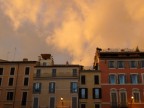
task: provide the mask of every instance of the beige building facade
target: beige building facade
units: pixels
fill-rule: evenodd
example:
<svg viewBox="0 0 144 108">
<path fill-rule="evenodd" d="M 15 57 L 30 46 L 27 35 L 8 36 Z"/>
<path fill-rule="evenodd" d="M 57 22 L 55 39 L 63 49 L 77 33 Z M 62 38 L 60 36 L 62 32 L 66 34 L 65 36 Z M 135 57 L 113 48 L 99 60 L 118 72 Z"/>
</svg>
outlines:
<svg viewBox="0 0 144 108">
<path fill-rule="evenodd" d="M 79 76 L 79 72 L 82 68 L 82 66 L 78 65 L 72 65 L 67 63 L 63 65 L 55 65 L 51 55 L 49 54 L 44 54 L 43 56 L 42 54 L 39 60 L 39 65 L 38 63 L 36 67 L 35 65 L 34 77 L 33 90 L 33 108 L 78 108 L 78 86 Z"/>
</svg>

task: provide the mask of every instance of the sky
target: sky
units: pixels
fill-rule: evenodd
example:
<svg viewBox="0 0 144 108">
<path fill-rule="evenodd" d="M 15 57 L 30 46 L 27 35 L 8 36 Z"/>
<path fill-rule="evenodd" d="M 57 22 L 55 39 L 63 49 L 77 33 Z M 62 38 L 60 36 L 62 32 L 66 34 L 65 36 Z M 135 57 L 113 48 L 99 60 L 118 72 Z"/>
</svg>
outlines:
<svg viewBox="0 0 144 108">
<path fill-rule="evenodd" d="M 75 64 L 81 64 L 87 66 L 92 65 L 93 63 L 96 47 L 99 47 L 103 49 L 110 48 L 128 48 L 132 49 L 138 46 L 140 50 L 144 48 L 143 42 L 144 38 L 144 0 L 0 0 L 0 59 L 10 60 L 22 60 L 23 58 L 27 58 L 30 60 L 38 60 L 38 56 L 42 53 L 49 53 L 53 56 L 55 64 L 63 64 L 67 62 Z"/>
</svg>

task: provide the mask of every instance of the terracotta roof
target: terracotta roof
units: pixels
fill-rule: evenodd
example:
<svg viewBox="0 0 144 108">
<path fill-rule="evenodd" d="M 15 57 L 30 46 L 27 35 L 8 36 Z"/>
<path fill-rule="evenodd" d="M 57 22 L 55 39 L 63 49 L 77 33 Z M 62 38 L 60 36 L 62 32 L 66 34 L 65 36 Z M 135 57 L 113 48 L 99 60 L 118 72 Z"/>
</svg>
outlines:
<svg viewBox="0 0 144 108">
<path fill-rule="evenodd" d="M 41 54 L 41 57 L 46 60 L 51 58 L 51 54 Z"/>
</svg>

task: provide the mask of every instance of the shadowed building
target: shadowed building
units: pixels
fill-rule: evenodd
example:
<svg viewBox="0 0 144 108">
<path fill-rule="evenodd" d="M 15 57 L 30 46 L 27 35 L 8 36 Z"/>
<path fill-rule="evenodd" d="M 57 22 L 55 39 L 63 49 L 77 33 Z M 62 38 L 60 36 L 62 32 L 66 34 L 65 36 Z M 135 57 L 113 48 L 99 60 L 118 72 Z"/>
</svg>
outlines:
<svg viewBox="0 0 144 108">
<path fill-rule="evenodd" d="M 100 78 L 101 80 L 100 75 L 100 70 L 81 70 L 80 73 L 79 89 L 79 108 L 101 108 L 101 87 L 100 83 L 101 85 Z"/>
<path fill-rule="evenodd" d="M 26 59 L 22 60 L 24 61 L 10 61 L 0 60 L 0 108 L 30 108 L 32 104 L 32 93 L 33 77 L 34 67 L 36 64 L 36 62 L 34 61 L 29 61 Z"/>
<path fill-rule="evenodd" d="M 97 69 L 98 67 L 101 71 L 101 80 L 102 98 L 102 102 L 101 107 L 104 108 L 143 108 L 144 102 L 144 93 L 143 95 L 144 87 L 144 52 L 140 52 L 138 49 L 138 47 L 136 51 L 134 51 L 126 49 L 118 51 L 109 49 L 104 51 L 97 48 L 96 53 L 94 64 L 94 68 Z"/>
<path fill-rule="evenodd" d="M 69 63 L 67 62 L 66 64 L 62 65 L 54 64 L 54 62 L 52 56 L 49 54 L 42 54 L 40 58 L 39 56 L 39 65 L 38 63 L 36 67 L 35 65 L 34 79 L 33 90 L 33 108 L 40 108 L 38 107 L 45 108 L 78 108 L 78 86 L 79 76 L 79 72 L 82 68 L 82 66 L 78 65 L 67 64 Z"/>
</svg>

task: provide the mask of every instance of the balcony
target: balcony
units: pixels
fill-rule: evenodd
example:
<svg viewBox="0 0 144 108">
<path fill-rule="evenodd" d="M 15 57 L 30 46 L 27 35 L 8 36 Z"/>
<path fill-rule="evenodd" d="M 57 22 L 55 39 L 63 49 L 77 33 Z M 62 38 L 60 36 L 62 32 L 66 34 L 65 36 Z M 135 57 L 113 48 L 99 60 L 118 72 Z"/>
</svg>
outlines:
<svg viewBox="0 0 144 108">
<path fill-rule="evenodd" d="M 116 102 L 112 102 L 111 104 L 111 108 L 128 108 L 128 104 L 126 102 L 120 103 L 119 104 Z"/>
<path fill-rule="evenodd" d="M 118 108 L 118 103 L 116 102 L 112 102 L 111 104 L 111 108 Z"/>
<path fill-rule="evenodd" d="M 121 106 L 118 108 L 128 108 L 128 104 L 125 102 L 121 102 L 119 106 Z"/>
</svg>

